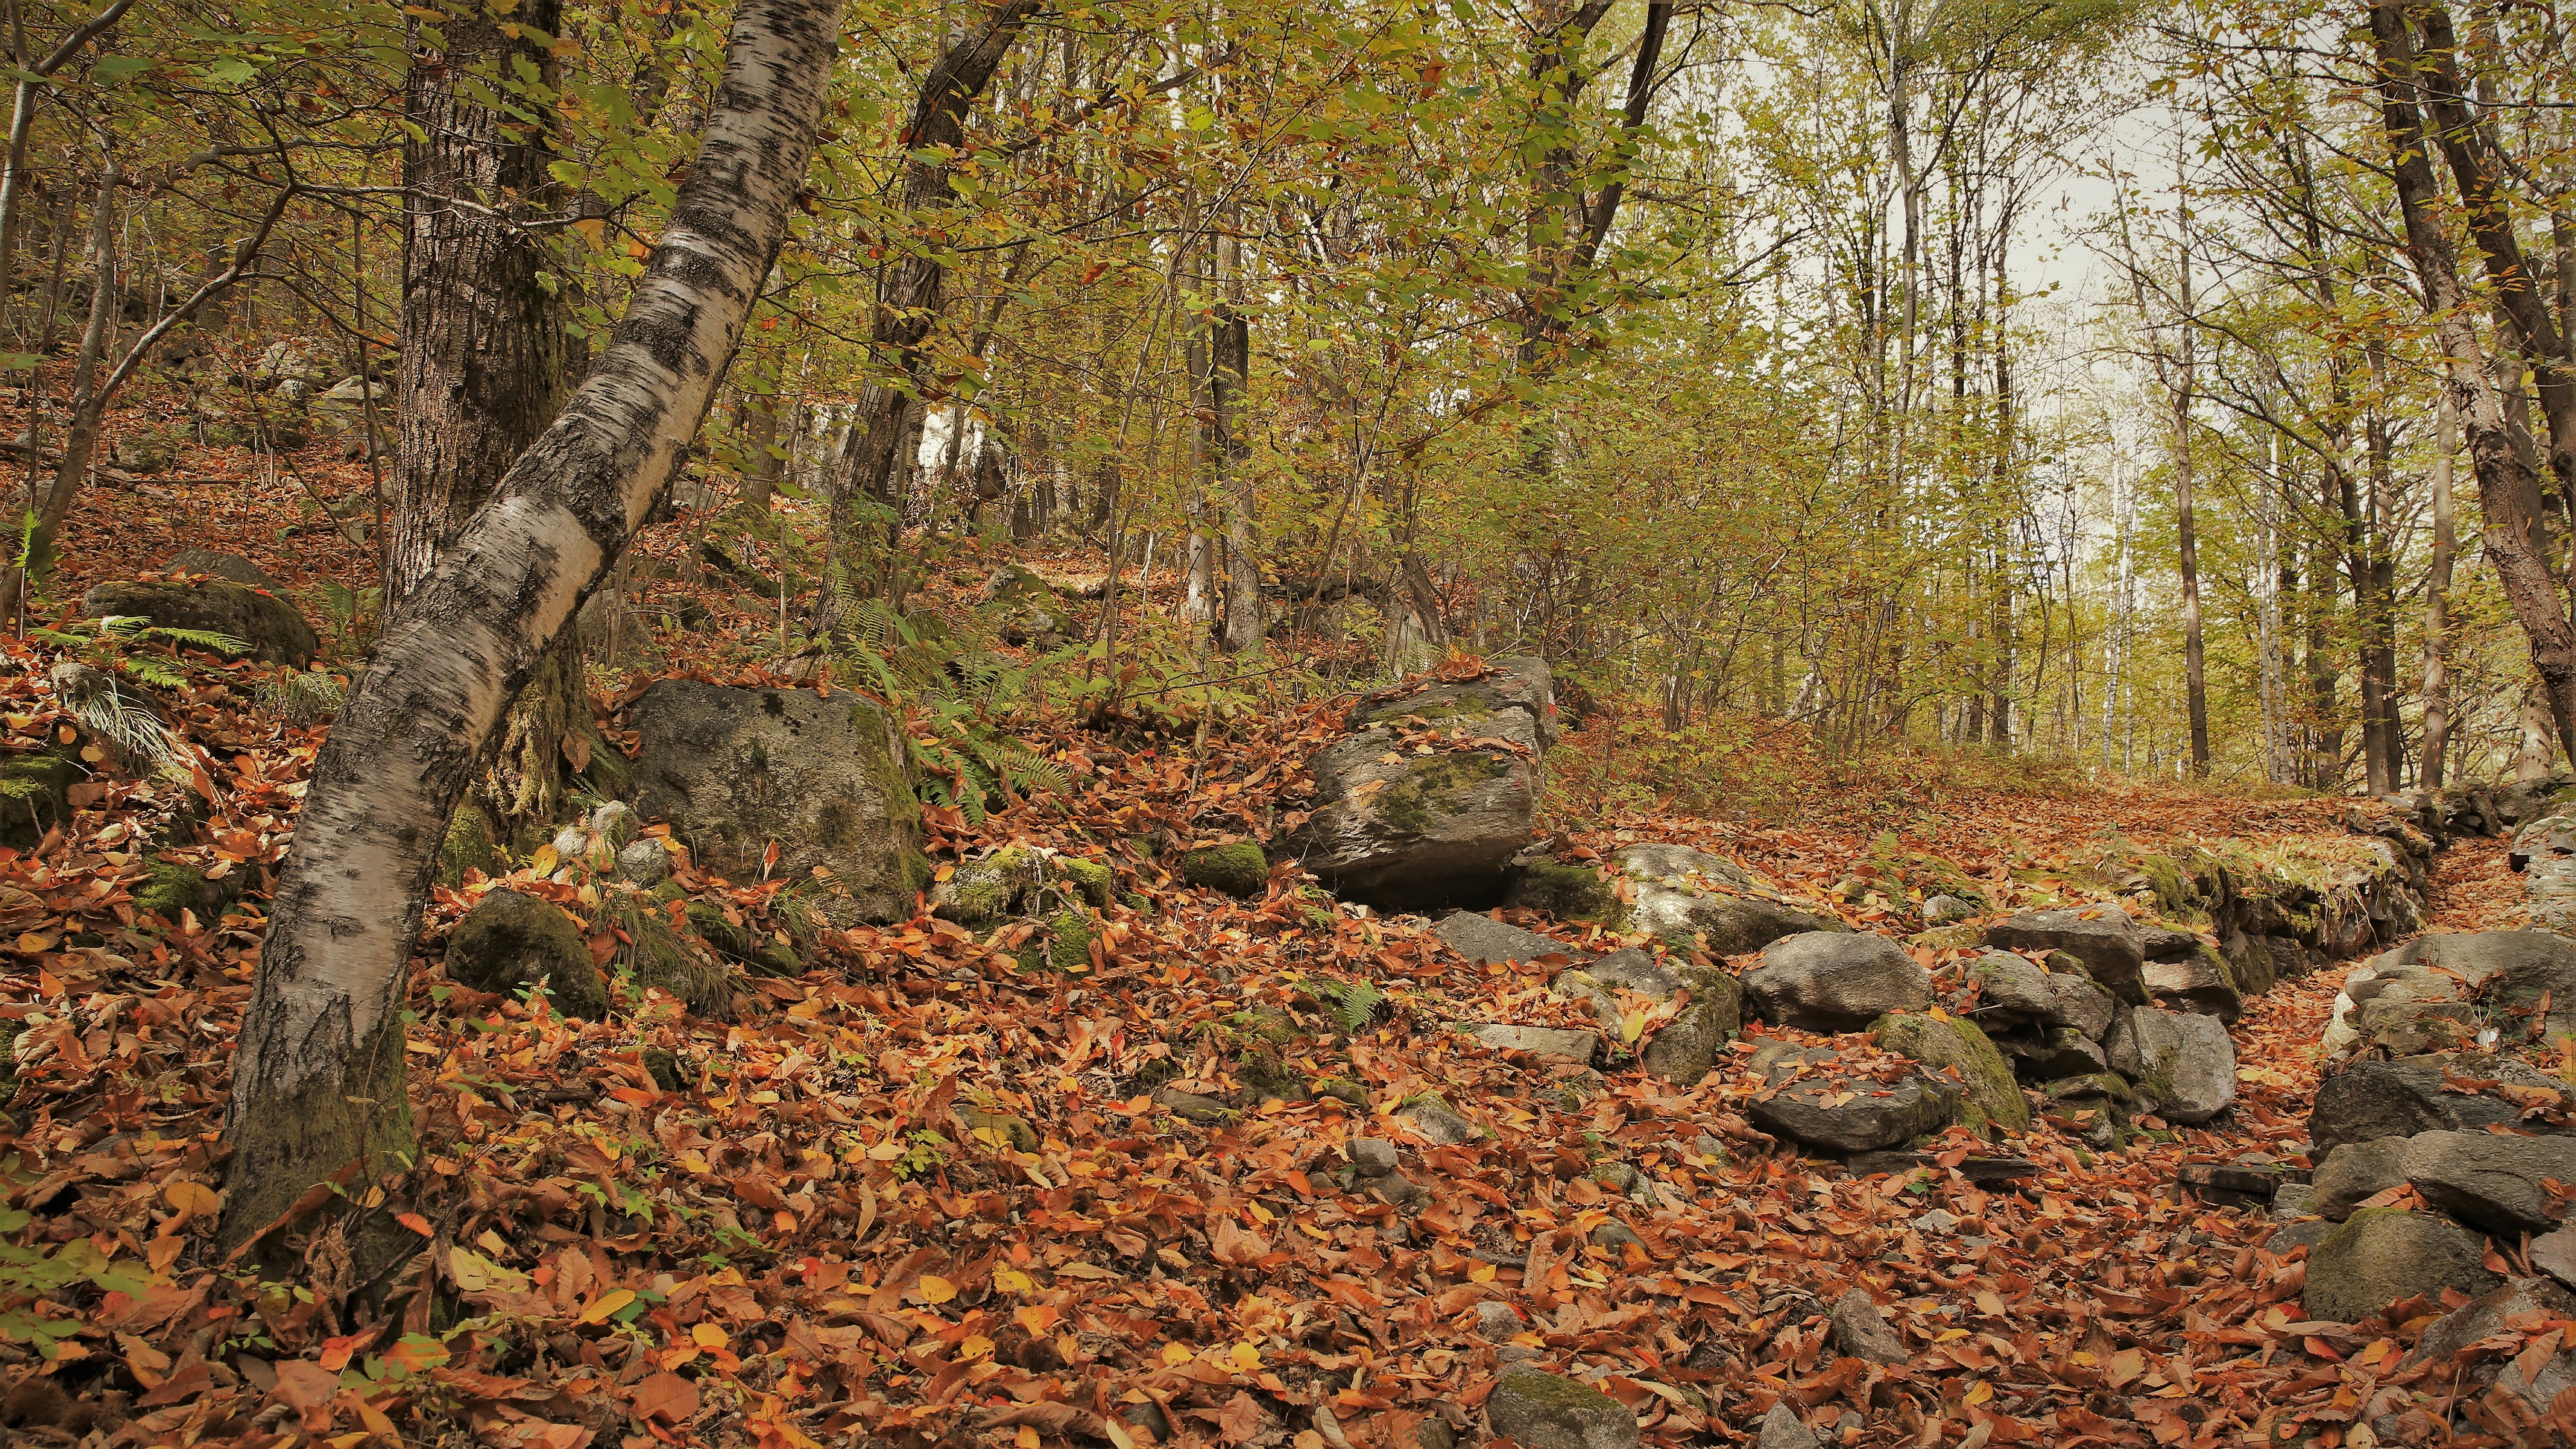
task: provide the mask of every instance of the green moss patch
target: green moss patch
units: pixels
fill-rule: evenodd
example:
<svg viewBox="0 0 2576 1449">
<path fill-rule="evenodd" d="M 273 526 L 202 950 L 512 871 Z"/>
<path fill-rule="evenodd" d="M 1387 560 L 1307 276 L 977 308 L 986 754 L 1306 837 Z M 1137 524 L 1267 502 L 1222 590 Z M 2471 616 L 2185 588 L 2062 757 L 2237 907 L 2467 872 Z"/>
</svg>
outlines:
<svg viewBox="0 0 2576 1449">
<path fill-rule="evenodd" d="M 1269 876 L 1268 861 L 1260 844 L 1247 840 L 1219 846 L 1205 847 L 1185 852 L 1180 861 L 1180 876 L 1186 884 L 1216 889 L 1239 898 L 1251 898 L 1266 892 Z"/>
<path fill-rule="evenodd" d="M 1963 1105 L 1971 1125 L 2016 1135 L 2030 1127 L 2030 1109 L 2008 1062 L 1977 1025 L 1962 1019 L 1894 1012 L 1871 1024 L 1882 1047 L 1938 1071 L 1956 1069 L 1964 1085 Z"/>
</svg>

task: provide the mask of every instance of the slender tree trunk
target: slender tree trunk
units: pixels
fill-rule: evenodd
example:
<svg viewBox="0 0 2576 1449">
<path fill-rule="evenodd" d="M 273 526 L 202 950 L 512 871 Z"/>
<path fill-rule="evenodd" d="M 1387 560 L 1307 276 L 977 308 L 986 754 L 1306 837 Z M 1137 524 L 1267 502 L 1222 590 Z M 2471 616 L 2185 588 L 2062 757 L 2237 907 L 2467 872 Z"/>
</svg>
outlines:
<svg viewBox="0 0 2576 1449">
<path fill-rule="evenodd" d="M 829 483 L 831 541 L 828 570 L 838 572 L 845 548 L 855 535 L 861 499 L 872 499 L 893 509 L 897 530 L 903 516 L 903 442 L 912 408 L 931 379 L 927 344 L 945 305 L 948 261 L 945 214 L 957 205 L 952 153 L 964 140 L 966 119 L 1028 21 L 1044 8 L 1045 0 L 983 0 L 979 12 L 924 77 L 903 141 L 911 158 L 906 164 L 901 207 L 926 235 L 889 250 L 892 259 L 882 275 L 871 330 L 871 360 L 896 374 L 864 387 Z M 826 621 L 833 620 L 835 590 L 827 586 L 822 593 Z"/>
<path fill-rule="evenodd" d="M 2193 266 L 2185 230 L 2179 255 L 2180 341 L 2172 399 L 2172 443 L 2185 667 L 2185 684 L 2191 772 L 2194 777 L 2207 777 L 2210 761 L 2204 643 L 2197 546 L 2190 412 L 2196 383 L 2192 310 Z M 2177 216 L 2178 226 L 2188 226 L 2187 217 Z"/>
<path fill-rule="evenodd" d="M 2446 754 L 2451 728 L 2449 687 L 2447 595 L 2452 583 L 2456 537 L 2453 498 L 2453 474 L 2458 428 L 2455 404 L 2446 388 L 2437 399 L 2435 454 L 2431 471 L 2431 541 L 2423 611 L 2422 762 L 2419 777 L 2423 789 L 2438 790 L 2445 784 Z"/>
<path fill-rule="evenodd" d="M 407 971 L 446 824 L 516 694 L 541 666 L 586 597 L 602 582 L 681 465 L 784 235 L 792 200 L 804 183 L 836 50 L 839 6 L 831 0 L 741 0 L 702 145 L 679 188 L 669 224 L 609 345 L 551 427 L 516 463 L 389 627 L 318 759 L 272 910 L 232 1076 L 227 1133 L 232 1148 L 221 1237 L 231 1247 L 257 1238 L 315 1183 L 374 1179 L 410 1144 L 401 1017 Z"/>
</svg>

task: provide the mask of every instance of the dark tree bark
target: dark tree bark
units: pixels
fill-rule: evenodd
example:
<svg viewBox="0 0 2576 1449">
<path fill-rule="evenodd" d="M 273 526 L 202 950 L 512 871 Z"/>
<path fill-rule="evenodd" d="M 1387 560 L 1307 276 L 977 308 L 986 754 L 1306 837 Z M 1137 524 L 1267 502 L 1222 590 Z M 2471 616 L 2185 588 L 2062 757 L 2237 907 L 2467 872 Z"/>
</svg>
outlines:
<svg viewBox="0 0 2576 1449">
<path fill-rule="evenodd" d="M 384 618 L 399 613 L 518 458 L 554 418 L 567 392 L 567 308 L 560 292 L 538 281 L 556 260 L 542 232 L 530 229 L 556 185 L 546 172 L 547 150 L 524 123 L 477 99 L 522 62 L 550 76 L 556 67 L 546 48 L 525 38 L 527 27 L 553 35 L 560 27 L 560 0 L 531 0 L 504 35 L 500 14 L 474 6 L 441 22 L 445 50 L 417 55 L 407 77 L 406 113 L 419 130 L 403 144 L 404 249 L 394 505 L 384 546 Z"/>
<path fill-rule="evenodd" d="M 232 1075 L 227 1135 L 232 1147 L 221 1236 L 228 1248 L 250 1243 L 319 1182 L 381 1176 L 411 1140 L 400 1021 L 405 981 L 445 826 L 512 702 L 610 571 L 682 464 L 779 246 L 811 157 L 838 36 L 837 0 L 741 0 L 703 140 L 623 320 L 557 420 L 514 465 L 393 620 L 318 759 L 277 892 Z"/>
<path fill-rule="evenodd" d="M 2442 74 L 2449 60 L 2418 57 L 2402 0 L 2376 0 L 2369 13 L 2376 53 L 2383 118 L 2409 254 L 2419 277 L 2443 361 L 2446 388 L 2465 433 L 2485 519 L 2484 549 L 2530 648 L 2563 749 L 2576 749 L 2576 626 L 2570 620 L 2548 546 L 2540 480 L 2518 449 L 2499 390 L 2485 371 L 2484 350 L 2470 320 L 2470 300 L 2440 216 L 2441 195 L 2429 161 L 2428 140 L 2418 99 L 2428 78 L 2436 89 L 2453 89 L 2456 83 Z M 2481 205 L 2475 156 L 2452 156 L 2495 292 L 2512 293 L 2522 273 L 2508 223 L 2491 191 Z M 2544 376 L 2533 358 L 2544 402 L 2568 388 L 2564 376 Z M 2552 466 L 2564 470 L 2576 457 L 2560 448 L 2553 414 Z M 2436 114 L 2462 109 L 2456 100 L 2435 103 Z M 2556 339 L 2542 307 L 2540 321 Z"/>
<path fill-rule="evenodd" d="M 902 206 L 926 232 L 917 243 L 901 247 L 883 274 L 872 324 L 870 354 L 879 367 L 890 366 L 902 380 L 871 382 L 864 388 L 829 482 L 831 554 L 835 568 L 856 527 L 856 502 L 871 498 L 894 509 L 900 527 L 905 459 L 901 452 L 910 404 L 922 396 L 928 376 L 927 343 L 945 305 L 948 264 L 939 220 L 958 200 L 949 153 L 964 141 L 966 119 L 1029 20 L 1044 8 L 1045 0 L 985 0 L 981 20 L 970 24 L 925 76 L 903 142 L 912 156 L 904 172 Z M 834 592 L 826 587 L 823 607 L 829 616 Z"/>
</svg>

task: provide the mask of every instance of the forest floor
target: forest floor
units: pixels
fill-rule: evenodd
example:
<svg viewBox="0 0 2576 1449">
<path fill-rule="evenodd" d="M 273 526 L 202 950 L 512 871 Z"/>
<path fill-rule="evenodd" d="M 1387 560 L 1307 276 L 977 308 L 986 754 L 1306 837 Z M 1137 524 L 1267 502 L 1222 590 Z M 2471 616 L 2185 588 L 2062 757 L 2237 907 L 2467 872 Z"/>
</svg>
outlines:
<svg viewBox="0 0 2576 1449">
<path fill-rule="evenodd" d="M 2341 968 L 2282 984 L 2239 1022 L 2240 1101 L 2222 1118 L 2099 1155 L 2047 1120 L 2003 1148 L 2039 1166 L 2025 1186 L 1986 1191 L 1945 1166 L 1865 1179 L 1795 1155 L 1746 1123 L 1759 1027 L 1690 1092 L 1623 1069 L 1573 1105 L 1559 1069 L 1485 1050 L 1448 1029 L 1454 1021 L 1575 1022 L 1539 965 L 1460 967 L 1419 919 L 1343 911 L 1285 869 L 1251 901 L 1183 887 L 1142 843 L 1257 832 L 1336 716 L 1334 700 L 1281 701 L 1215 729 L 1027 730 L 1075 788 L 983 819 L 934 818 L 936 860 L 1018 840 L 1106 861 L 1120 876 L 1091 970 L 1025 975 L 1008 947 L 929 919 L 831 934 L 808 975 L 752 980 L 724 1022 L 624 990 L 610 1019 L 588 1023 L 449 983 L 435 962 L 464 898 L 442 890 L 409 995 L 416 1162 L 295 1232 L 303 1275 L 273 1283 L 214 1252 L 227 1070 L 272 880 L 323 731 L 269 711 L 254 667 L 197 659 L 169 711 L 207 767 L 193 782 L 103 774 L 79 793 L 75 827 L 0 862 L 0 1013 L 23 1030 L 0 1158 L 9 1204 L 0 1221 L 0 1443 L 652 1445 L 656 1444 L 1423 1449 L 1474 1436 L 1504 1354 L 1593 1381 L 1636 1412 L 1652 1444 L 1742 1444 L 1781 1400 L 1839 1445 L 2370 1443 L 2354 1422 L 2394 1413 L 2436 1443 L 2440 1384 L 2393 1369 L 2417 1322 L 2378 1336 L 2300 1321 L 2301 1261 L 2268 1254 L 2263 1211 L 2204 1205 L 2177 1183 L 2186 1163 L 2300 1160 L 2319 1037 Z M 1679 813 L 1628 763 L 1632 724 L 1597 717 L 1560 746 L 1550 810 L 1575 853 L 1651 838 L 1721 849 L 1856 926 L 1899 934 L 1927 883 L 1973 881 L 1991 913 L 2080 900 L 2136 908 L 2123 861 L 2195 842 L 2340 859 L 2344 800 L 2244 799 L 1971 758 L 1822 765 L 1782 743 L 1759 817 Z M 239 549 L 293 584 L 365 582 L 366 560 L 272 478 L 139 521 L 103 488 L 65 543 L 70 582 L 150 570 L 182 543 Z M 1402 1134 L 1394 1109 L 1434 1093 L 1486 1131 L 1465 1146 L 1406 1145 L 1421 1201 L 1400 1208 L 1346 1186 L 1347 1142 Z M 1155 1086 L 1223 1093 L 1264 1053 L 1295 1075 L 1357 1082 L 1367 1103 L 1272 1101 L 1224 1121 L 1186 1122 L 1157 1104 Z M 2508 923 L 2517 897 L 2498 843 L 2467 840 L 2439 858 L 2438 930 Z M 45 680 L 57 650 L 9 639 L 0 721 L 23 749 L 68 725 Z M 1901 1366 L 1835 1358 L 1822 1312 L 1854 1284 L 1878 1297 L 1912 1354 Z M 160 854 L 248 888 L 227 907 L 140 909 Z M 354 1220 L 392 1220 L 420 1246 L 386 1283 L 350 1281 Z M 697 894 L 755 918 L 776 887 L 698 879 Z M 1384 998 L 1355 1030 L 1332 1019 L 1362 985 Z M 1948 991 L 1962 947 L 1916 946 Z M 1637 1199 L 1603 1187 L 1618 1163 L 1650 1185 Z M 1615 1218 L 1636 1240 L 1613 1251 L 1589 1234 Z M 1953 1128 L 1940 1161 L 1990 1149 Z M 183 808 L 205 823 L 155 855 Z M 1847 1066 L 1892 1065 L 1845 1037 Z"/>
</svg>

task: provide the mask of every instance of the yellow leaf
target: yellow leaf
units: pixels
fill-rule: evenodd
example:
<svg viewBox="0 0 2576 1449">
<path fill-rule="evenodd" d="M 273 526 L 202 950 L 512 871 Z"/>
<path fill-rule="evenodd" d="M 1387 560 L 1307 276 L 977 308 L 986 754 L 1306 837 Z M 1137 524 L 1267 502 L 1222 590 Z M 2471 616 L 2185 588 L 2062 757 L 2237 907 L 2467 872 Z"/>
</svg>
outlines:
<svg viewBox="0 0 2576 1449">
<path fill-rule="evenodd" d="M 1194 1356 L 1192 1350 L 1185 1344 L 1174 1342 L 1167 1345 L 1162 1354 L 1164 1364 L 1168 1367 L 1178 1367 L 1189 1363 Z"/>
<path fill-rule="evenodd" d="M 1249 1342 L 1235 1344 L 1230 1351 L 1231 1360 L 1237 1371 L 1248 1375 L 1260 1371 L 1261 1359 L 1258 1348 Z"/>
<path fill-rule="evenodd" d="M 636 1296 L 631 1290 L 617 1289 L 604 1294 L 596 1300 L 583 1312 L 578 1321 L 583 1324 L 596 1324 L 605 1322 L 608 1318 L 634 1301 Z"/>
<path fill-rule="evenodd" d="M 1492 1282 L 1497 1277 L 1497 1268 L 1494 1264 L 1479 1262 L 1470 1267 L 1468 1274 L 1471 1281 L 1481 1283 Z"/>
<path fill-rule="evenodd" d="M 1983 1381 L 1979 1381 L 1964 1395 L 1964 1402 L 1971 1405 L 1986 1403 L 1993 1397 L 1993 1391 L 1990 1385 Z"/>
<path fill-rule="evenodd" d="M 55 943 L 55 937 L 38 932 L 26 932 L 16 939 L 16 950 L 26 954 L 38 954 L 51 949 Z"/>
<path fill-rule="evenodd" d="M 1250 1209 L 1253 1215 L 1260 1223 L 1267 1225 L 1275 1220 L 1275 1215 L 1259 1202 L 1255 1201 L 1250 1204 Z"/>
<path fill-rule="evenodd" d="M 942 1277 L 924 1274 L 917 1285 L 917 1292 L 924 1302 L 935 1305 L 947 1302 L 955 1298 L 957 1294 L 956 1286 Z"/>
<path fill-rule="evenodd" d="M 220 1199 L 217 1193 L 206 1185 L 190 1181 L 180 1180 L 167 1183 L 162 1190 L 163 1197 L 175 1211 L 187 1216 L 198 1217 L 210 1216 L 220 1210 Z"/>
<path fill-rule="evenodd" d="M 1033 1426 L 1025 1424 L 1018 1426 L 1015 1437 L 1016 1449 L 1039 1449 L 1040 1438 Z"/>
<path fill-rule="evenodd" d="M 1035 1284 L 1027 1275 L 1015 1269 L 1004 1268 L 996 1271 L 994 1278 L 995 1287 L 1003 1291 L 1017 1293 L 1033 1291 Z"/>
<path fill-rule="evenodd" d="M 559 861 L 559 856 L 553 844 L 550 842 L 540 845 L 530 858 L 528 869 L 534 874 L 540 876 L 551 875 L 556 868 Z"/>
<path fill-rule="evenodd" d="M 993 1340 L 981 1335 L 970 1335 L 957 1346 L 956 1355 L 959 1360 L 970 1360 L 982 1358 L 990 1354 L 994 1346 Z"/>
</svg>

